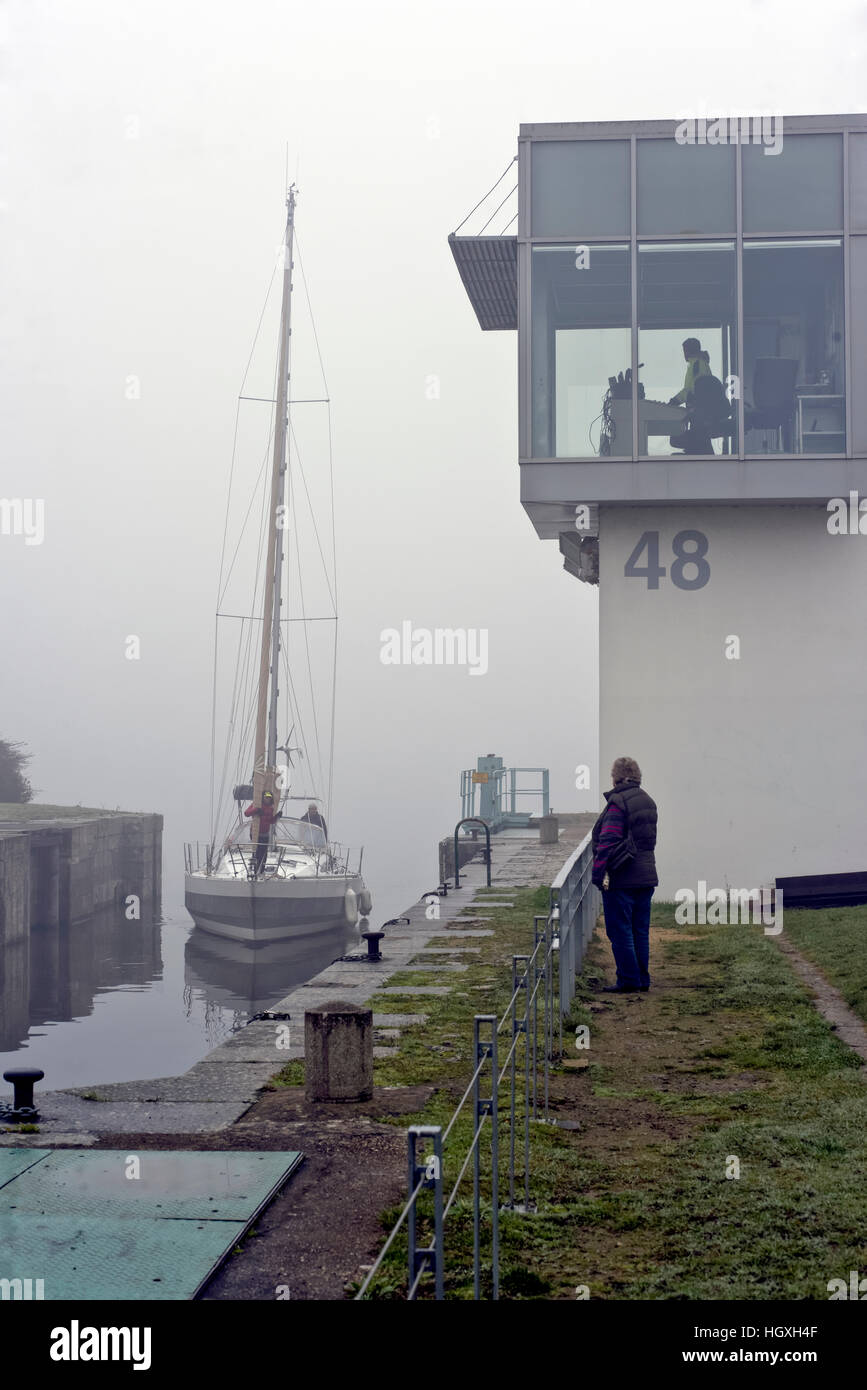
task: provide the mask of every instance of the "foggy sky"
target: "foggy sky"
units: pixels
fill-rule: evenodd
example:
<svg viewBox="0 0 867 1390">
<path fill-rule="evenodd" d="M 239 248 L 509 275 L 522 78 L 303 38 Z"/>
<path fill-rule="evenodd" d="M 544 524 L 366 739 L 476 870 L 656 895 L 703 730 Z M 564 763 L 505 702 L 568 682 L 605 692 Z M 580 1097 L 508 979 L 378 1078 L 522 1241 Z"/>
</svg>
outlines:
<svg viewBox="0 0 867 1390">
<path fill-rule="evenodd" d="M 283 222 L 285 157 L 299 188 L 298 231 L 333 403 L 341 631 L 333 834 L 353 844 L 368 842 L 367 875 L 382 911 L 395 912 L 435 883 L 435 842 L 459 817 L 458 772 L 493 751 L 511 765 L 548 765 L 555 810 L 597 807 L 596 591 L 565 574 L 555 542 L 539 542 L 518 502 L 516 335 L 480 332 L 445 240 L 516 154 L 519 122 L 864 110 L 865 12 L 859 3 L 741 3 L 698 9 L 670 1 L 590 8 L 572 3 L 305 4 L 83 0 L 30 0 L 3 7 L 3 462 L 0 496 L 45 498 L 45 543 L 0 535 L 2 690 L 0 736 L 28 744 L 39 801 L 161 811 L 166 817 L 167 891 L 179 883 L 179 840 L 207 837 L 212 619 L 237 395 Z M 379 632 L 408 620 L 417 626 L 487 628 L 490 666 L 482 678 L 457 668 L 383 666 Z M 593 765 L 593 791 L 574 790 L 574 767 Z M 141 637 L 141 660 L 124 659 L 127 635 Z M 140 380 L 140 399 L 127 399 L 129 378 Z M 427 399 L 429 378 L 439 378 L 439 399 Z"/>
</svg>

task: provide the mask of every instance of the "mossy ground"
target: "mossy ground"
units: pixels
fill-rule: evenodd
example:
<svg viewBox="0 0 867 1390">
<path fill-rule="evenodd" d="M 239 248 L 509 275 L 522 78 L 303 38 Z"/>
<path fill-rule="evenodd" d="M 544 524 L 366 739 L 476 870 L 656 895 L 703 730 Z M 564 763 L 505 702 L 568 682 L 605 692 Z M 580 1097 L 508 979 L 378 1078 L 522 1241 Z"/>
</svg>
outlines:
<svg viewBox="0 0 867 1390">
<path fill-rule="evenodd" d="M 593 986 L 613 976 L 609 948 L 600 929 L 590 949 L 570 1019 L 564 1026 L 564 1054 L 550 1073 L 550 1118 L 580 1124 L 578 1130 L 532 1121 L 529 1190 L 535 1214 L 500 1213 L 501 1298 L 566 1299 L 584 1285 L 593 1299 L 827 1299 L 827 1281 L 867 1266 L 867 1195 L 863 1182 L 867 1152 L 867 1091 L 859 1061 L 821 1018 L 775 942 L 756 927 L 678 927 L 670 904 L 657 904 L 652 918 L 652 989 L 648 995 L 601 997 Z M 511 955 L 531 950 L 533 913 L 545 911 L 546 890 L 517 892 L 515 909 L 493 909 L 495 935 L 465 939 L 459 931 L 436 943 L 480 946 L 445 997 L 413 995 L 413 985 L 433 979 L 411 969 L 388 982 L 407 985 L 406 997 L 373 997 L 376 1011 L 426 1013 L 428 1022 L 402 1031 L 398 1054 L 375 1064 L 377 1086 L 433 1082 L 438 1088 L 425 1110 L 398 1123 L 447 1124 L 473 1070 L 472 1018 L 475 1013 L 503 1013 L 511 993 Z M 446 1295 L 472 1298 L 471 1168 L 446 1222 Z M 374 1297 L 405 1298 L 406 1242 L 401 1232 L 369 1292 Z M 446 1148 L 445 1191 L 450 1192 L 473 1133 L 468 1106 L 454 1126 Z M 507 1196 L 508 1088 L 500 1090 L 501 1201 Z M 490 1231 L 490 1152 L 487 1132 L 483 1149 L 484 1194 L 483 1251 Z M 523 1113 L 518 1109 L 516 1199 L 523 1196 Z M 574 1029 L 579 1022 L 590 1024 L 590 1051 L 575 1051 Z M 383 1229 L 389 1231 L 400 1209 L 383 1212 Z M 837 960 L 819 925 L 813 936 Z M 490 1296 L 490 1268 L 483 1271 L 483 1294 Z M 433 1296 L 426 1277 L 420 1296 Z M 501 1058 L 509 1045 L 503 1030 Z"/>
</svg>

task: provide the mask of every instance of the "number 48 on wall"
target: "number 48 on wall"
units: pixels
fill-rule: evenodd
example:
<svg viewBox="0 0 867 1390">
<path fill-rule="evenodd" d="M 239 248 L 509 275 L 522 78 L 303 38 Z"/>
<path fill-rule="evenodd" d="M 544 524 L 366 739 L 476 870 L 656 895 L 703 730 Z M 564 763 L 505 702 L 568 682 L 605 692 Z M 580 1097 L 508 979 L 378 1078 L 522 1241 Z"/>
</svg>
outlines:
<svg viewBox="0 0 867 1390">
<path fill-rule="evenodd" d="M 670 577 L 676 587 L 690 591 L 702 588 L 706 585 L 710 576 L 710 566 L 707 560 L 708 540 L 705 534 L 697 530 L 682 530 L 675 535 L 672 542 L 672 548 L 675 558 L 671 566 Z M 626 577 L 646 578 L 648 589 L 660 588 L 660 579 L 666 575 L 666 567 L 659 565 L 659 531 L 645 531 L 627 560 L 623 570 Z M 638 562 L 646 548 L 648 562 L 642 566 Z M 684 572 L 687 567 L 696 572 L 689 578 Z"/>
</svg>

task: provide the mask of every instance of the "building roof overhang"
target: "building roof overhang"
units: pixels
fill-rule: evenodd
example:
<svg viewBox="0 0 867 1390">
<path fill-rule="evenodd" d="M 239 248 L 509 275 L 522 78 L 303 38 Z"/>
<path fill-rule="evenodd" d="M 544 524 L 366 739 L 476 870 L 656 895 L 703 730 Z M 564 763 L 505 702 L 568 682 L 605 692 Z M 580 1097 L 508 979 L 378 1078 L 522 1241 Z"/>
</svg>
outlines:
<svg viewBox="0 0 867 1390">
<path fill-rule="evenodd" d="M 517 330 L 517 237 L 493 236 L 459 236 L 453 233 L 449 237 L 449 244 L 461 278 L 481 328 L 487 331 Z"/>
</svg>

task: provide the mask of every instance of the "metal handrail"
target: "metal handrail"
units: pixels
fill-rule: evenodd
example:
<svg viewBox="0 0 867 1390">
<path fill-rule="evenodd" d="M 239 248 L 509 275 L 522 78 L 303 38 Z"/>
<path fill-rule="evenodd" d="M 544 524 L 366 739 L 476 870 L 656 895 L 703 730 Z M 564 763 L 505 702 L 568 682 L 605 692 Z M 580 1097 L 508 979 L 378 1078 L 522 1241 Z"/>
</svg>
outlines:
<svg viewBox="0 0 867 1390">
<path fill-rule="evenodd" d="M 485 857 L 486 861 L 486 887 L 491 888 L 491 838 L 489 825 L 481 817 L 469 816 L 461 819 L 455 826 L 454 835 L 455 885 L 455 889 L 460 888 L 460 865 L 458 853 L 459 831 L 464 824 L 475 823 L 482 825 L 485 831 L 486 841 Z"/>
<path fill-rule="evenodd" d="M 414 1301 L 426 1271 L 435 1274 L 437 1301 L 443 1298 L 444 1264 L 443 1227 L 470 1164 L 474 1160 L 473 1208 L 474 1212 L 474 1298 L 481 1298 L 481 1139 L 486 1123 L 491 1126 L 491 1271 L 493 1299 L 499 1298 L 499 1088 L 509 1076 L 508 1200 L 502 1209 L 527 1215 L 535 1209 L 530 1199 L 530 1119 L 549 1121 L 549 1063 L 563 1052 L 562 1019 L 574 996 L 575 974 L 599 911 L 599 894 L 589 879 L 592 871 L 592 842 L 589 834 L 570 856 L 550 886 L 548 913 L 534 916 L 534 946 L 529 956 L 512 956 L 512 995 L 501 1017 L 477 1014 L 474 1019 L 475 1067 L 471 1078 L 446 1127 L 412 1127 L 408 1132 L 410 1197 L 355 1297 L 362 1300 L 405 1219 L 410 1218 L 408 1298 Z M 444 1200 L 442 1162 L 443 1148 L 472 1093 L 475 1113 L 474 1131 L 448 1198 Z M 518 1079 L 517 1055 L 520 1039 L 524 1037 L 523 1094 L 523 1202 L 515 1202 Z M 433 1242 L 420 1250 L 415 1243 L 416 1205 L 423 1189 L 434 1191 L 435 1227 Z M 538 1009 L 541 1000 L 543 1021 L 544 1116 L 539 1115 Z M 421 1170 L 416 1163 L 416 1144 L 420 1135 L 432 1136 L 435 1150 Z M 497 1053 L 497 1037 L 509 1022 L 512 1030 L 511 1044 L 501 1065 Z M 555 990 L 559 995 L 559 1052 L 555 1055 Z M 481 1080 L 490 1061 L 490 1097 L 480 1096 Z M 480 1029 L 490 1028 L 490 1039 L 483 1040 Z M 525 998 L 520 1010 L 517 1003 L 522 992 Z"/>
</svg>

